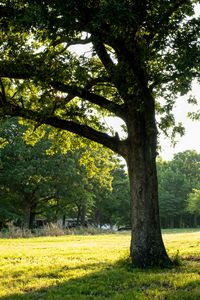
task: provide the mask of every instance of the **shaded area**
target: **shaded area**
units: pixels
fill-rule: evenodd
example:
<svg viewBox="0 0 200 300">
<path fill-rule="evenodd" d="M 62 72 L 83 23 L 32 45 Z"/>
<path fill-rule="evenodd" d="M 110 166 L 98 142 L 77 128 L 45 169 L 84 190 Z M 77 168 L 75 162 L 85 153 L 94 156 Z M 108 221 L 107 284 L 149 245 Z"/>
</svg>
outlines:
<svg viewBox="0 0 200 300">
<path fill-rule="evenodd" d="M 36 290 L 32 290 L 25 286 L 22 290 L 25 294 L 17 294 L 0 297 L 1 300 L 25 300 L 29 299 L 34 300 L 40 300 L 44 299 L 55 300 L 61 300 L 70 299 L 77 300 L 92 299 L 96 300 L 105 299 L 125 300 L 138 299 L 192 299 L 200 299 L 200 280 L 194 279 L 192 278 L 192 274 L 197 276 L 200 274 L 199 269 L 200 265 L 198 260 L 190 275 L 185 266 L 177 268 L 165 269 L 148 269 L 146 270 L 132 269 L 128 260 L 121 260 L 113 265 L 109 265 L 105 264 L 100 271 L 96 272 L 77 278 L 68 280 L 49 287 Z M 54 269 L 50 272 L 37 274 L 36 277 L 40 278 L 45 277 L 49 277 L 57 279 L 61 279 L 71 267 L 65 267 L 58 269 Z M 77 267 L 77 269 L 91 268 L 90 263 Z M 99 264 L 92 264 L 95 269 Z M 184 278 L 184 283 L 180 281 Z M 185 273 L 187 277 L 183 277 Z"/>
</svg>

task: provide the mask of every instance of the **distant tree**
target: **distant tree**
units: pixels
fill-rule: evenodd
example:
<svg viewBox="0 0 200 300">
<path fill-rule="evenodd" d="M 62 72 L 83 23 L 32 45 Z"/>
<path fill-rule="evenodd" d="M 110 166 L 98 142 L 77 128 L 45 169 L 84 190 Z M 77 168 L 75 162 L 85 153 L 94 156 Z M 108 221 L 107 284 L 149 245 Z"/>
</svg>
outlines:
<svg viewBox="0 0 200 300">
<path fill-rule="evenodd" d="M 167 162 L 158 159 L 158 169 L 159 191 L 159 197 L 160 209 L 162 225 L 164 226 L 171 227 L 192 226 L 191 218 L 188 214 L 187 205 L 188 207 L 188 196 L 191 191 L 199 185 L 200 175 L 199 165 L 200 163 L 200 155 L 195 151 L 189 150 L 176 154 L 171 161 Z"/>
<path fill-rule="evenodd" d="M 187 209 L 194 217 L 194 226 L 196 227 L 198 225 L 197 222 L 198 216 L 200 216 L 200 189 L 193 189 L 191 193 L 188 196 L 188 205 Z"/>
<path fill-rule="evenodd" d="M 46 184 L 47 183 L 48 173 L 47 167 L 48 161 L 47 157 L 42 149 L 41 144 L 33 150 L 32 146 L 26 144 L 23 140 L 23 134 L 25 129 L 21 126 L 18 125 L 17 118 L 13 122 L 8 121 L 0 128 L 1 132 L 1 136 L 5 139 L 6 145 L 1 150 L 1 158 L 2 166 L 0 174 L 0 183 L 4 196 L 1 201 L 8 201 L 14 205 L 18 198 L 18 207 L 20 207 L 21 217 L 23 217 L 23 226 L 27 227 L 31 227 L 35 217 L 37 202 L 38 198 L 44 199 L 47 197 L 54 197 L 54 191 L 50 191 Z M 15 213 L 17 213 L 16 206 L 15 208 Z M 45 147 L 43 143 L 43 148 L 45 151 Z"/>
<path fill-rule="evenodd" d="M 193 213 L 200 214 L 200 190 L 198 189 L 193 189 L 191 193 L 190 192 L 189 197 L 188 210 Z"/>
<path fill-rule="evenodd" d="M 120 226 L 121 225 L 126 225 L 130 226 L 131 219 L 130 212 L 131 214 L 130 205 L 130 195 L 128 181 L 128 177 L 123 167 L 119 165 L 119 166 L 114 169 L 112 173 L 113 178 L 112 183 L 112 189 L 110 190 L 103 187 L 100 191 L 94 184 L 95 199 L 93 211 L 93 215 L 94 223 L 100 226 L 106 224 L 111 226 L 116 225 Z"/>
<path fill-rule="evenodd" d="M 55 145 L 45 135 L 36 145 L 33 136 L 31 136 L 31 142 L 34 142 L 34 146 L 26 143 L 24 139 L 27 127 L 19 124 L 17 119 L 12 120 L 8 119 L 6 122 L 2 122 L 0 129 L 1 137 L 4 142 L 0 150 L 1 156 L 0 185 L 1 200 L 0 201 L 2 220 L 6 221 L 17 218 L 22 219 L 22 225 L 29 228 L 33 227 L 34 222 L 36 215 L 44 215 L 48 220 L 53 221 L 66 214 L 68 209 L 73 209 L 78 221 L 83 225 L 85 221 L 87 210 L 91 207 L 94 196 L 92 190 L 92 176 L 96 175 L 96 180 L 99 186 L 102 185 L 109 187 L 111 181 L 110 170 L 114 164 L 108 163 L 103 158 L 108 153 L 104 150 L 101 156 L 102 147 L 97 147 L 96 152 L 96 164 L 99 165 L 95 168 L 90 159 L 90 170 L 87 171 L 85 166 L 80 164 L 81 156 L 81 151 L 87 152 L 83 149 L 65 154 L 58 149 L 55 149 Z M 53 155 L 46 155 L 50 152 Z M 52 146 L 54 148 L 55 154 L 53 151 Z"/>
</svg>

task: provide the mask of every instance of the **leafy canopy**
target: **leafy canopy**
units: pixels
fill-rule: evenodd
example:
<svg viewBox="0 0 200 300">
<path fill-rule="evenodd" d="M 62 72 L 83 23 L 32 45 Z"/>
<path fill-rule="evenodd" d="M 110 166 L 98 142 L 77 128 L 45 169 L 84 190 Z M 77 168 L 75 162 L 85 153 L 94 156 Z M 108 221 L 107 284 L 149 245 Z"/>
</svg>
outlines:
<svg viewBox="0 0 200 300">
<path fill-rule="evenodd" d="M 200 18 L 194 15 L 195 4 L 199 2 L 194 0 L 157 1 L 153 0 L 137 1 L 122 0 L 76 1 L 63 1 L 39 0 L 27 1 L 23 0 L 15 1 L 2 0 L 0 5 L 1 13 L 1 38 L 2 44 L 0 49 L 1 105 L 1 114 L 18 115 L 42 123 L 49 124 L 61 129 L 65 129 L 106 146 L 125 157 L 126 153 L 123 142 L 119 145 L 118 137 L 106 124 L 105 117 L 109 115 L 121 117 L 127 125 L 130 99 L 139 99 L 133 102 L 136 110 L 142 111 L 144 103 L 140 93 L 146 94 L 148 90 L 157 100 L 157 111 L 163 115 L 159 125 L 162 130 L 174 125 L 176 131 L 183 132 L 182 126 L 175 126 L 175 121 L 171 111 L 178 94 L 187 94 L 190 89 L 193 78 L 199 79 L 200 46 L 199 41 Z M 164 105 L 159 102 L 159 97 L 165 97 Z M 84 46 L 81 54 L 79 46 Z M 70 141 L 66 133 L 65 138 Z"/>
</svg>

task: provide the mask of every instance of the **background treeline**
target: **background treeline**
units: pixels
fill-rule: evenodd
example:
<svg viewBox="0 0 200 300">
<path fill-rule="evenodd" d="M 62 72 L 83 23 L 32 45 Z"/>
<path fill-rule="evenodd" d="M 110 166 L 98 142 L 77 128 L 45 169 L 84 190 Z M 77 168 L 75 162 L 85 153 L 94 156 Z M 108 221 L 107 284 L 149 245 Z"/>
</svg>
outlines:
<svg viewBox="0 0 200 300">
<path fill-rule="evenodd" d="M 200 224 L 200 158 L 200 154 L 192 150 L 188 150 L 183 152 L 176 154 L 172 160 L 167 162 L 162 160 L 163 159 L 158 159 L 157 166 L 158 170 L 159 192 L 159 198 L 161 222 L 163 228 L 196 227 Z"/>
<path fill-rule="evenodd" d="M 37 143 L 31 143 L 35 138 L 35 130 L 27 137 L 27 127 L 19 124 L 17 119 L 13 119 L 2 122 L 0 128 L 0 196 L 0 222 L 1 228 L 11 221 L 17 225 L 24 228 L 32 228 L 36 225 L 36 220 L 45 220 L 48 222 L 55 222 L 59 221 L 64 224 L 67 219 L 72 218 L 76 220 L 77 225 L 85 226 L 88 222 L 96 226 L 101 226 L 105 224 L 113 225 L 130 224 L 129 207 L 130 206 L 128 180 L 127 175 L 118 158 L 101 146 L 97 146 L 91 150 L 88 144 L 83 144 L 81 148 L 68 151 L 64 151 L 67 146 L 59 143 L 60 133 L 53 136 L 54 142 L 49 139 L 53 132 L 47 132 L 43 137 L 37 139 Z"/>
<path fill-rule="evenodd" d="M 0 128 L 0 228 L 5 227 L 8 222 L 13 222 L 17 225 L 24 228 L 34 228 L 37 220 L 44 220 L 48 222 L 59 222 L 63 224 L 70 218 L 76 220 L 77 225 L 84 226 L 91 224 L 95 226 L 105 225 L 130 226 L 130 199 L 127 173 L 120 160 L 109 151 L 99 145 L 90 152 L 90 145 L 82 144 L 80 148 L 72 147 L 70 151 L 63 151 L 63 145 L 59 144 L 61 134 L 54 135 L 52 141 L 49 137 L 53 134 L 46 127 L 46 133 L 37 137 L 37 143 L 33 142 L 37 135 L 38 128 L 34 128 L 27 139 L 27 126 L 18 123 L 17 118 L 1 121 Z M 172 160 L 167 162 L 159 158 L 157 163 L 158 171 L 160 210 L 162 228 L 175 227 L 195 227 L 200 225 L 200 154 L 191 150 L 176 154 Z"/>
</svg>

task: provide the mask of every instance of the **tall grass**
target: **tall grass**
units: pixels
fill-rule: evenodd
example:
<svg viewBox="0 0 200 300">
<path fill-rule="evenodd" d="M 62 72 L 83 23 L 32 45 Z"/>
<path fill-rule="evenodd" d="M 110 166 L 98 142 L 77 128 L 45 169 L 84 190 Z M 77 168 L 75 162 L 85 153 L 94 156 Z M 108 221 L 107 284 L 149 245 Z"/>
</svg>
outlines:
<svg viewBox="0 0 200 300">
<path fill-rule="evenodd" d="M 54 236 L 73 235 L 93 235 L 97 234 L 114 233 L 114 231 L 110 230 L 105 230 L 100 228 L 92 227 L 93 226 L 86 228 L 85 227 L 75 228 L 67 229 L 69 228 L 63 228 L 53 223 L 51 223 L 46 225 L 41 228 L 31 229 L 33 230 L 27 229 L 25 229 L 17 227 L 12 224 L 9 224 L 7 229 L 0 231 L 0 238 L 28 238 L 32 237 L 49 236 Z"/>
</svg>

